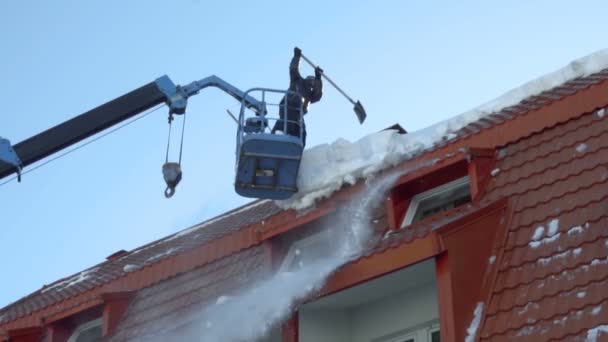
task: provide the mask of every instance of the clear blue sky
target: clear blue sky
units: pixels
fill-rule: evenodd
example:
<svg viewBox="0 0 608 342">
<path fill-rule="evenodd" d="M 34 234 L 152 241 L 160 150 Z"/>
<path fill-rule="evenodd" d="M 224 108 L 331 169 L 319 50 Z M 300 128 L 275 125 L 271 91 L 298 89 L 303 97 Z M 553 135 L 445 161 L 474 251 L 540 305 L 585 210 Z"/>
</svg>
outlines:
<svg viewBox="0 0 608 342">
<path fill-rule="evenodd" d="M 0 86 L 0 135 L 15 143 L 166 74 L 182 85 L 215 73 L 243 90 L 255 86 L 286 88 L 288 81 L 288 64 L 294 46 L 298 46 L 366 107 L 369 117 L 364 126 L 357 123 L 350 104 L 327 85 L 322 102 L 313 106 L 307 118 L 308 146 L 334 141 L 339 137 L 354 140 L 398 122 L 412 132 L 483 103 L 524 82 L 558 68 L 572 60 L 605 47 L 607 2 L 603 1 L 415 1 L 308 1 L 304 2 L 264 1 L 6 1 L 0 2 L 0 69 L 3 77 Z M 49 283 L 100 262 L 117 250 L 136 248 L 249 201 L 236 195 L 232 189 L 235 140 L 234 124 L 225 114 L 226 107 L 238 111 L 238 102 L 213 88 L 190 100 L 183 165 L 184 178 L 171 201 L 163 197 L 164 184 L 160 171 L 164 159 L 167 129 L 165 109 L 25 176 L 22 183 L 13 182 L 0 187 L 0 307 Z"/>
</svg>

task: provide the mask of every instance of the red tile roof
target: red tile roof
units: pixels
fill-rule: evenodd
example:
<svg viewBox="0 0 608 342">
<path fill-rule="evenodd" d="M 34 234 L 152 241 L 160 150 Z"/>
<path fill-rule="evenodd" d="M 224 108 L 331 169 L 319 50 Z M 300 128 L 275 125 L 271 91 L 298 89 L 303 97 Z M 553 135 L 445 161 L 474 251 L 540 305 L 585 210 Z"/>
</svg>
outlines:
<svg viewBox="0 0 608 342">
<path fill-rule="evenodd" d="M 110 341 L 114 342 L 138 340 L 147 340 L 149 336 L 162 339 L 162 334 L 188 324 L 188 320 L 193 317 L 207 305 L 215 303 L 220 296 L 227 296 L 259 279 L 270 272 L 269 254 L 265 252 L 263 247 L 257 246 L 220 259 L 195 270 L 180 275 L 139 291 L 129 307 L 117 330 Z"/>
<path fill-rule="evenodd" d="M 500 269 L 480 330 L 481 340 L 569 338 L 585 336 L 586 330 L 608 321 L 605 285 L 608 271 L 608 245 L 605 226 L 608 211 L 607 128 L 608 119 L 590 112 L 608 104 L 608 69 L 599 73 L 569 82 L 486 117 L 461 129 L 455 139 L 440 143 L 404 164 L 408 165 L 454 153 L 461 147 L 503 147 L 499 154 L 497 166 L 501 170 L 490 184 L 483 200 L 488 202 L 507 196 L 512 197 L 515 211 L 504 253 L 499 263 Z M 182 232 L 149 244 L 117 259 L 109 260 L 90 269 L 50 285 L 0 310 L 0 329 L 27 326 L 40 321 L 38 315 L 48 315 L 93 300 L 85 295 L 95 289 L 127 279 L 130 289 L 141 289 L 120 326 L 115 338 L 119 341 L 154 326 L 170 307 L 177 311 L 209 302 L 219 292 L 217 288 L 239 283 L 234 276 L 254 270 L 263 263 L 254 235 L 266 232 L 264 222 L 278 217 L 276 225 L 298 224 L 299 216 L 279 210 L 271 201 L 259 201 Z M 432 228 L 426 220 L 414 231 L 402 232 L 383 241 L 371 254 L 379 253 L 395 244 L 406 244 L 426 234 Z M 195 249 L 199 252 L 201 247 L 210 247 L 204 254 L 217 256 L 184 265 L 173 261 Z M 134 277 L 147 271 L 163 273 L 154 279 L 139 280 Z M 226 281 L 215 287 L 208 285 L 226 271 Z M 82 296 L 81 301 L 62 308 L 57 304 Z M 531 240 L 540 225 L 544 234 L 537 240 Z M 126 265 L 137 266 L 133 272 L 125 272 Z M 462 208 L 451 214 L 465 214 Z M 252 252 L 256 257 L 246 258 Z M 549 222 L 559 219 L 556 225 Z"/>
<path fill-rule="evenodd" d="M 515 202 L 514 214 L 503 256 L 499 263 L 499 271 L 481 331 L 481 340 L 504 341 L 517 339 L 534 341 L 555 339 L 562 340 L 581 336 L 599 324 L 608 324 L 608 216 L 608 116 L 601 117 L 593 112 L 507 145 L 500 150 L 497 165 L 500 170 L 489 186 L 486 198 L 493 199 L 508 196 Z"/>
<path fill-rule="evenodd" d="M 141 247 L 119 258 L 108 260 L 82 272 L 60 280 L 37 291 L 0 310 L 0 325 L 30 314 L 40 309 L 54 304 L 112 281 L 129 273 L 127 265 L 133 265 L 138 269 L 147 267 L 171 256 L 218 239 L 252 224 L 257 223 L 279 211 L 272 201 L 255 201 L 247 205 L 233 210 L 207 221 L 180 232 Z"/>
</svg>

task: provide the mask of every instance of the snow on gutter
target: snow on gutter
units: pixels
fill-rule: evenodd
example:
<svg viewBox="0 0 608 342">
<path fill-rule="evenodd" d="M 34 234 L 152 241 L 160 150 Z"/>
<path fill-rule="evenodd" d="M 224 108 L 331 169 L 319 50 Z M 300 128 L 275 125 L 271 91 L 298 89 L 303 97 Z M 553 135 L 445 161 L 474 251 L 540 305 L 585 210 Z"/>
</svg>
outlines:
<svg viewBox="0 0 608 342">
<path fill-rule="evenodd" d="M 366 178 L 380 170 L 396 165 L 406 160 L 439 142 L 456 138 L 455 132 L 473 122 L 488 115 L 517 104 L 525 99 L 556 87 L 571 80 L 598 72 L 608 67 L 608 49 L 604 49 L 574 61 L 556 71 L 531 81 L 513 89 L 501 96 L 476 108 L 421 130 L 403 135 L 392 130 L 371 134 L 353 143 L 341 138 L 330 144 L 324 144 L 313 147 L 304 152 L 299 173 L 298 184 L 299 192 L 288 200 L 276 201 L 278 206 L 284 209 L 302 209 L 312 206 L 316 200 L 328 197 L 345 184 L 354 184 L 358 179 Z"/>
</svg>

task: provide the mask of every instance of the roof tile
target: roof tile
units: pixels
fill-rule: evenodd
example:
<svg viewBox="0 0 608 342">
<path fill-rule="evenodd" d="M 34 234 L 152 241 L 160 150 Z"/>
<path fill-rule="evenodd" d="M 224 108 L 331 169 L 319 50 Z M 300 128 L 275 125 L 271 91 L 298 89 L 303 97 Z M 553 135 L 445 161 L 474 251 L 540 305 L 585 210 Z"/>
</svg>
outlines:
<svg viewBox="0 0 608 342">
<path fill-rule="evenodd" d="M 186 317 L 194 317 L 194 313 L 202 311 L 206 306 L 214 302 L 221 296 L 231 294 L 254 281 L 267 274 L 269 262 L 268 255 L 260 245 L 234 254 L 162 282 L 138 292 L 129 307 L 115 334 L 109 341 L 115 342 L 128 341 L 141 339 L 145 340 L 147 336 L 161 334 L 185 323 Z"/>
<path fill-rule="evenodd" d="M 589 113 L 582 116 L 512 143 L 502 149 L 497 160 L 497 167 L 502 170 L 489 184 L 485 199 L 492 199 L 508 196 L 514 199 L 514 215 L 507 239 L 504 252 L 481 331 L 481 340 L 503 341 L 518 340 L 559 340 L 585 336 L 585 332 L 600 324 L 608 324 L 608 315 L 603 310 L 608 308 L 605 288 L 608 284 L 608 211 L 608 118 Z M 583 143 L 585 148 L 577 149 Z"/>
<path fill-rule="evenodd" d="M 43 308 L 92 289 L 117 278 L 125 275 L 124 266 L 130 264 L 140 267 L 147 266 L 178 253 L 206 243 L 239 230 L 247 226 L 260 221 L 280 211 L 273 201 L 262 201 L 258 200 L 182 231 L 141 247 L 119 258 L 105 261 L 84 271 L 55 282 L 15 302 L 0 310 L 0 324 L 8 322 Z M 219 251 L 209 251 L 215 253 Z"/>
</svg>

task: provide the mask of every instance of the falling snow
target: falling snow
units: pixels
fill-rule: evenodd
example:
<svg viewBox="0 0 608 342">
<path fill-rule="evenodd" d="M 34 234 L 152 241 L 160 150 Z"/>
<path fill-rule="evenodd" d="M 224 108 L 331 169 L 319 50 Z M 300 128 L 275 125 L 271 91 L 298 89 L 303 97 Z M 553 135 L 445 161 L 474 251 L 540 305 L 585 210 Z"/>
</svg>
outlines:
<svg viewBox="0 0 608 342">
<path fill-rule="evenodd" d="M 225 303 L 226 302 L 230 299 L 232 298 L 229 296 L 222 296 L 218 297 L 218 298 L 216 302 L 216 305 L 220 305 Z"/>
<path fill-rule="evenodd" d="M 290 314 L 297 304 L 311 293 L 320 289 L 324 284 L 328 276 L 343 264 L 359 256 L 365 251 L 374 231 L 371 225 L 371 210 L 375 204 L 383 199 L 386 192 L 402 174 L 392 174 L 377 179 L 367 185 L 369 191 L 363 191 L 347 206 L 345 215 L 328 225 L 324 229 L 342 229 L 339 233 L 342 238 L 336 244 L 332 245 L 330 254 L 314 255 L 300 248 L 300 253 L 310 258 L 301 268 L 286 272 L 282 271 L 263 281 L 251 284 L 247 289 L 240 293 L 235 293 L 229 300 L 219 297 L 214 305 L 202 308 L 190 319 L 200 324 L 193 324 L 184 329 L 179 328 L 180 340 L 229 341 L 255 341 L 265 336 Z M 170 327 L 164 336 L 151 336 L 145 341 L 158 341 L 175 340 Z M 233 328 L 238 321 L 238 329 Z M 177 320 L 174 324 L 179 325 Z"/>
</svg>

